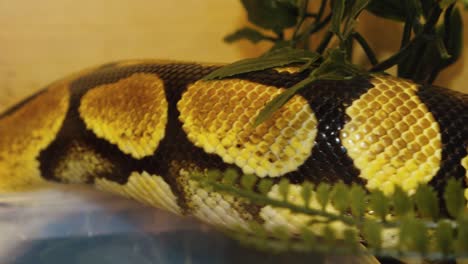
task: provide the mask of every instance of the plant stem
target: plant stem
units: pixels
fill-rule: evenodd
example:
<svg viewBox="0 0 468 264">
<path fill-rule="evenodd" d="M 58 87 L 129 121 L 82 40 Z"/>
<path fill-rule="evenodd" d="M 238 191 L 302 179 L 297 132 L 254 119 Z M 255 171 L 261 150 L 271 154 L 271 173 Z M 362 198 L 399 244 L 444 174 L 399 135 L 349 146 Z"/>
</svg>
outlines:
<svg viewBox="0 0 468 264">
<path fill-rule="evenodd" d="M 412 40 L 408 42 L 395 54 L 383 61 L 379 63 L 370 69 L 371 72 L 384 71 L 393 66 L 399 63 L 405 53 L 411 48 L 415 45 L 422 41 L 429 35 L 433 35 L 434 28 L 443 10 L 436 4 L 432 11 L 428 19 L 421 32 L 416 35 Z M 426 49 L 422 48 L 417 50 L 418 54 L 420 54 Z M 417 73 L 413 71 L 410 75 L 413 76 Z M 417 64 L 411 68 L 418 69 Z"/>
<path fill-rule="evenodd" d="M 447 43 L 449 43 L 450 34 L 452 26 L 450 18 L 454 7 L 455 7 L 455 4 L 451 4 L 445 11 L 444 18 L 444 27 L 445 27 L 443 39 L 444 44 L 447 45 Z M 443 65 L 440 61 L 434 68 L 430 76 L 429 75 L 428 83 L 433 83 L 442 69 L 443 69 Z M 451 55 L 453 54 L 448 54 Z"/>
<path fill-rule="evenodd" d="M 261 194 L 254 193 L 254 192 L 230 186 L 226 186 L 221 183 L 203 180 L 210 186 L 219 191 L 231 193 L 236 195 L 250 200 L 256 203 L 269 205 L 282 208 L 286 208 L 298 213 L 302 213 L 304 214 L 322 216 L 327 218 L 331 221 L 339 220 L 346 224 L 355 226 L 357 224 L 352 218 L 334 214 L 324 211 L 316 209 L 308 208 L 301 206 L 295 205 L 286 201 L 273 199 Z"/>
<path fill-rule="evenodd" d="M 370 63 L 374 66 L 378 63 L 378 61 L 375 54 L 372 49 L 364 38 L 360 33 L 356 32 L 355 31 L 352 35 L 352 36 L 360 45 L 364 51 Z"/>
<path fill-rule="evenodd" d="M 316 33 L 322 29 L 330 22 L 331 18 L 331 14 L 330 14 L 322 21 L 315 23 L 312 24 L 312 25 L 305 33 L 301 34 L 300 39 L 299 38 L 298 42 L 306 41 L 304 40 L 308 39 L 312 34 Z"/>
<path fill-rule="evenodd" d="M 411 36 L 411 30 L 412 32 L 414 18 L 412 18 L 408 17 L 405 22 L 403 34 L 401 42 L 400 49 L 407 45 L 410 40 Z"/>
<path fill-rule="evenodd" d="M 309 0 L 303 0 L 300 13 L 301 14 L 294 30 L 292 37 L 292 45 L 295 46 L 296 38 L 297 40 L 298 36 L 300 29 L 302 26 L 306 18 L 308 6 L 309 6 Z"/>
<path fill-rule="evenodd" d="M 316 50 L 317 53 L 322 54 L 324 54 L 323 53 L 329 44 L 331 40 L 334 35 L 332 32 L 328 31 L 323 38 L 321 42 L 318 46 Z"/>
<path fill-rule="evenodd" d="M 321 4 L 319 8 L 319 10 L 317 14 L 317 21 L 320 21 L 324 13 L 327 2 L 327 0 L 322 0 Z"/>
<path fill-rule="evenodd" d="M 414 40 L 406 44 L 400 51 L 383 61 L 373 66 L 370 70 L 371 72 L 375 72 L 384 71 L 399 63 L 405 53 L 415 44 L 417 40 L 415 38 Z"/>
</svg>

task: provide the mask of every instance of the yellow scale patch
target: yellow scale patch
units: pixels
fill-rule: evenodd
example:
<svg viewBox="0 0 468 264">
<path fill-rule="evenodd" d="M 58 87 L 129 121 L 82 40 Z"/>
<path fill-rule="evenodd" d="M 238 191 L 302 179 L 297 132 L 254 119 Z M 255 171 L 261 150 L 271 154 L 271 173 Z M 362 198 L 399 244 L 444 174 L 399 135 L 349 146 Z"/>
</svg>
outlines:
<svg viewBox="0 0 468 264">
<path fill-rule="evenodd" d="M 199 81 L 189 87 L 182 97 L 177 106 L 180 112 L 179 118 L 190 141 L 207 152 L 219 155 L 226 163 L 235 164 L 241 168 L 244 173 L 254 173 L 261 177 L 269 176 L 276 177 L 295 170 L 310 156 L 317 132 L 317 120 L 306 100 L 299 95 L 295 96 L 269 119 L 257 127 L 252 126 L 256 117 L 261 109 L 271 100 L 286 89 L 274 87 L 237 79 L 214 81 Z"/>
<path fill-rule="evenodd" d="M 84 183 L 90 178 L 103 173 L 111 173 L 114 165 L 92 149 L 86 146 L 79 145 L 78 143 L 74 143 L 67 151 L 62 160 L 59 161 L 53 173 L 64 182 L 69 183 Z"/>
<path fill-rule="evenodd" d="M 151 175 L 146 172 L 141 173 L 133 172 L 130 176 L 127 183 L 123 185 L 117 183 L 106 179 L 95 179 L 95 186 L 99 189 L 117 194 L 134 199 L 143 203 L 173 212 L 177 214 L 181 214 L 181 210 L 177 203 L 177 198 L 168 185 L 161 176 L 155 175 Z"/>
<path fill-rule="evenodd" d="M 0 120 L 0 191 L 17 191 L 46 182 L 40 178 L 39 163 L 37 159 L 41 150 L 43 150 L 53 141 L 61 126 L 66 115 L 69 105 L 69 90 L 66 82 L 61 82 L 55 84 L 36 97 L 16 111 Z"/>
<path fill-rule="evenodd" d="M 92 130 L 98 137 L 103 138 L 118 146 L 121 151 L 135 158 L 140 159 L 146 156 L 152 155 L 158 147 L 160 141 L 164 138 L 167 121 L 167 112 L 168 104 L 165 96 L 163 80 L 151 74 L 138 73 L 114 83 L 98 86 L 88 91 L 82 99 L 79 109 L 80 114 L 84 121 L 88 129 Z"/>
<path fill-rule="evenodd" d="M 264 226 L 269 230 L 273 230 L 276 228 L 284 228 L 294 234 L 300 234 L 303 228 L 307 227 L 312 232 L 318 235 L 322 235 L 324 229 L 327 225 L 335 231 L 340 237 L 347 226 L 338 220 L 330 223 L 321 223 L 311 224 L 311 221 L 323 221 L 327 219 L 319 216 L 313 216 L 297 213 L 293 213 L 288 209 L 275 208 L 269 205 L 262 208 L 260 212 L 260 216 L 264 221 Z M 304 206 L 305 202 L 302 196 L 302 185 L 291 184 L 288 192 L 287 201 L 298 206 Z M 270 198 L 278 200 L 283 200 L 283 196 L 280 194 L 278 185 L 274 185 L 268 194 Z M 309 208 L 314 209 L 321 210 L 322 208 L 318 202 L 314 193 L 309 200 Z M 330 203 L 325 209 L 327 212 L 337 214 L 338 212 Z"/>
<path fill-rule="evenodd" d="M 399 185 L 405 190 L 410 192 L 414 191 L 418 184 L 429 182 L 438 171 L 441 159 L 441 137 L 439 127 L 432 114 L 416 95 L 418 87 L 413 83 L 392 77 L 379 75 L 374 77 L 371 81 L 374 86 L 346 109 L 346 113 L 351 119 L 344 127 L 341 133 L 341 139 L 350 156 L 354 161 L 355 166 L 361 171 L 360 177 L 367 179 L 367 188 L 372 189 L 379 189 L 388 194 L 393 193 L 395 185 Z"/>
<path fill-rule="evenodd" d="M 462 166 L 465 168 L 466 174 L 465 180 L 468 184 L 468 156 L 467 156 L 463 159 L 462 160 Z M 468 188 L 466 189 L 465 190 L 465 196 L 468 201 Z M 467 206 L 468 208 L 468 203 Z"/>
</svg>

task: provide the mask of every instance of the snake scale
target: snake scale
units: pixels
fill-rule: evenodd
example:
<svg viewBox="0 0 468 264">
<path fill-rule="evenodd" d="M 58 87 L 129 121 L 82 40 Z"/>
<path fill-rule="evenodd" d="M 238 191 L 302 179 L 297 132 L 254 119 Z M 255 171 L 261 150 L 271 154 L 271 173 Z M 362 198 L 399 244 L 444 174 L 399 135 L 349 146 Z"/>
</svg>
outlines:
<svg viewBox="0 0 468 264">
<path fill-rule="evenodd" d="M 428 183 L 440 192 L 449 177 L 461 178 L 466 189 L 468 180 L 468 95 L 439 87 L 418 85 L 409 81 L 382 74 L 345 81 L 320 81 L 300 91 L 269 119 L 257 127 L 252 126 L 256 116 L 266 103 L 307 76 L 308 72 L 300 72 L 291 67 L 258 71 L 220 80 L 205 81 L 200 79 L 221 66 L 193 63 L 148 60 L 112 63 L 86 70 L 55 82 L 0 115 L 0 191 L 22 191 L 54 182 L 91 184 L 100 189 L 123 195 L 183 215 L 192 215 L 214 225 L 228 227 L 244 224 L 253 219 L 269 227 L 286 226 L 295 233 L 307 219 L 268 206 L 262 207 L 246 200 L 204 189 L 190 178 L 192 172 L 215 168 L 222 170 L 230 168 L 239 172 L 278 180 L 287 177 L 291 182 L 290 199 L 299 196 L 302 183 L 307 180 L 314 183 L 343 181 L 348 184 L 358 183 L 370 190 L 379 189 L 390 195 L 398 185 L 411 194 L 420 183 Z M 279 195 L 277 185 L 268 194 L 273 197 Z"/>
</svg>

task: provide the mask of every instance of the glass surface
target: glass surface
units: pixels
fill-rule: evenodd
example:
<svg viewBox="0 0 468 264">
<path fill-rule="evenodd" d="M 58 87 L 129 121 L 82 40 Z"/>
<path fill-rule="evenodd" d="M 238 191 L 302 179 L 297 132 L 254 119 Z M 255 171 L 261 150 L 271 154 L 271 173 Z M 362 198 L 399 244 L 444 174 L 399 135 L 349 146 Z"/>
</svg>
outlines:
<svg viewBox="0 0 468 264">
<path fill-rule="evenodd" d="M 119 197 L 85 188 L 59 186 L 59 189 L 0 196 L 0 259 L 0 263 L 11 264 L 130 264 L 141 264 L 154 263 L 163 264 L 186 263 L 201 263 L 205 264 L 216 263 L 266 263 L 270 264 L 285 263 L 350 263 L 348 258 L 326 258 L 312 254 L 277 254 L 258 251 L 244 247 L 213 229 L 191 218 L 178 216 Z"/>
</svg>

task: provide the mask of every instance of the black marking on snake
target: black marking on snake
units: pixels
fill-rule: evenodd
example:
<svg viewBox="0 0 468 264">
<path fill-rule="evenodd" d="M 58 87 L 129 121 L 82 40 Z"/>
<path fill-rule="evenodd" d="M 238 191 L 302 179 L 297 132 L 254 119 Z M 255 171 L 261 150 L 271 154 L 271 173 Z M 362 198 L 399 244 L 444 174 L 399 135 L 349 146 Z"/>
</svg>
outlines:
<svg viewBox="0 0 468 264">
<path fill-rule="evenodd" d="M 33 100 L 37 97 L 45 92 L 46 92 L 47 88 L 47 87 L 31 95 L 25 99 L 18 103 L 12 106 L 4 111 L 0 113 L 0 119 L 1 119 L 13 113 L 21 108 L 28 103 Z"/>
<path fill-rule="evenodd" d="M 114 165 L 113 172 L 100 175 L 90 175 L 94 177 L 105 178 L 122 184 L 126 183 L 132 171 L 145 172 L 162 176 L 179 198 L 180 208 L 187 208 L 182 186 L 178 185 L 175 173 L 179 168 L 171 167 L 174 161 L 181 163 L 191 163 L 200 168 L 215 168 L 223 170 L 228 166 L 234 167 L 240 170 L 237 166 L 225 164 L 218 155 L 205 153 L 202 148 L 196 147 L 188 139 L 178 118 L 180 114 L 177 108 L 177 104 L 188 85 L 196 81 L 216 68 L 192 64 L 144 64 L 122 67 L 106 66 L 73 81 L 70 86 L 70 105 L 66 117 L 56 138 L 39 156 L 40 168 L 43 176 L 48 179 L 60 180 L 53 172 L 59 161 L 63 159 L 72 144 L 79 144 L 91 148 Z M 87 129 L 78 112 L 78 108 L 82 97 L 87 91 L 100 85 L 114 83 L 135 73 L 145 73 L 154 74 L 163 80 L 168 106 L 168 122 L 165 129 L 165 135 L 154 155 L 138 160 L 120 151 L 117 146 L 97 137 L 93 132 Z M 301 90 L 299 94 L 307 100 L 318 121 L 318 131 L 311 156 L 295 171 L 285 174 L 292 182 L 299 183 L 308 180 L 316 183 L 342 180 L 347 183 L 355 182 L 362 183 L 362 179 L 358 177 L 359 172 L 340 140 L 340 133 L 348 118 L 345 113 L 346 108 L 373 86 L 367 79 L 356 79 L 347 81 L 321 81 Z M 461 165 L 461 159 L 467 156 L 468 136 L 468 116 L 467 95 L 462 94 L 435 87 L 430 87 L 418 90 L 418 95 L 441 126 L 443 147 L 441 169 L 430 183 L 441 189 L 447 177 L 454 176 L 461 179 L 466 171 Z M 240 75 L 238 78 L 271 86 L 289 88 L 306 77 L 307 72 L 293 74 L 287 73 L 279 73 L 273 70 L 268 70 Z M 17 110 L 23 103 L 6 113 Z"/>
<path fill-rule="evenodd" d="M 352 102 L 368 91 L 373 86 L 368 79 L 362 78 L 346 81 L 320 81 L 310 87 L 305 88 L 299 92 L 309 103 L 318 121 L 318 130 L 314 146 L 312 150 L 312 154 L 296 172 L 306 176 L 308 180 L 317 183 L 326 181 L 331 182 L 335 182 L 341 180 L 348 184 L 353 182 L 363 184 L 363 180 L 359 177 L 359 171 L 354 165 L 353 160 L 349 156 L 346 149 L 343 145 L 340 138 L 340 132 L 349 118 L 345 112 L 346 108 L 352 104 Z"/>
<path fill-rule="evenodd" d="M 359 171 L 354 165 L 340 139 L 340 132 L 349 117 L 345 113 L 346 108 L 352 104 L 352 102 L 368 91 L 373 86 L 368 79 L 362 78 L 357 78 L 353 80 L 341 81 L 319 81 L 309 87 L 304 88 L 297 93 L 305 98 L 309 104 L 318 121 L 318 133 L 312 151 L 312 155 L 295 171 L 284 174 L 294 183 L 300 183 L 307 179 L 315 183 L 326 182 L 335 182 L 341 180 L 347 183 L 363 183 L 362 179 L 358 177 Z M 288 73 L 279 73 L 273 70 L 267 70 L 262 72 L 243 74 L 239 78 L 271 86 L 289 88 L 300 81 L 307 77 L 308 72 L 304 72 L 292 74 Z"/>
<path fill-rule="evenodd" d="M 181 186 L 178 186 L 176 179 L 177 175 L 170 175 L 170 167 L 171 161 L 187 161 L 192 162 L 203 168 L 224 168 L 226 165 L 221 158 L 213 154 L 207 154 L 201 149 L 194 146 L 187 138 L 178 119 L 179 113 L 176 106 L 187 86 L 212 71 L 215 67 L 205 67 L 195 64 L 168 64 L 164 65 L 152 64 L 143 64 L 118 68 L 105 67 L 77 79 L 70 84 L 70 106 L 61 128 L 54 141 L 44 150 L 40 154 L 39 158 L 41 172 L 44 178 L 51 180 L 59 181 L 60 177 L 53 173 L 58 161 L 64 158 L 68 149 L 73 143 L 87 146 L 91 148 L 114 165 L 112 172 L 99 175 L 91 175 L 92 182 L 95 177 L 104 178 L 122 184 L 127 182 L 131 172 L 135 171 L 140 172 L 144 171 L 162 176 L 179 198 L 179 203 L 182 208 L 186 208 L 185 195 L 179 195 L 183 192 Z M 87 91 L 100 85 L 115 83 L 124 78 L 129 77 L 135 73 L 145 73 L 154 74 L 163 80 L 168 106 L 168 122 L 166 126 L 165 137 L 160 143 L 154 154 L 139 160 L 135 159 L 119 150 L 117 146 L 97 137 L 93 132 L 87 129 L 78 112 L 81 99 Z"/>
<path fill-rule="evenodd" d="M 438 123 L 440 128 L 442 147 L 442 154 L 441 163 L 438 171 L 429 184 L 435 187 L 441 197 L 443 192 L 444 187 L 447 181 L 450 177 L 454 177 L 458 179 L 463 179 L 466 173 L 461 163 L 462 159 L 467 156 L 468 138 L 468 95 L 443 88 L 431 86 L 426 86 L 419 88 L 417 94 L 421 100 L 427 107 Z M 462 180 L 464 187 L 467 188 L 467 182 Z"/>
</svg>

